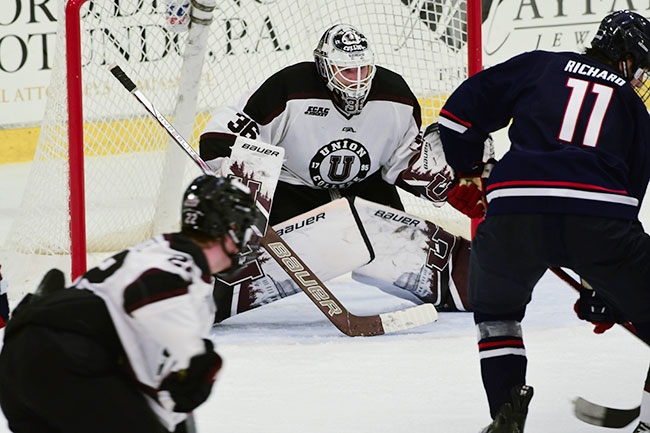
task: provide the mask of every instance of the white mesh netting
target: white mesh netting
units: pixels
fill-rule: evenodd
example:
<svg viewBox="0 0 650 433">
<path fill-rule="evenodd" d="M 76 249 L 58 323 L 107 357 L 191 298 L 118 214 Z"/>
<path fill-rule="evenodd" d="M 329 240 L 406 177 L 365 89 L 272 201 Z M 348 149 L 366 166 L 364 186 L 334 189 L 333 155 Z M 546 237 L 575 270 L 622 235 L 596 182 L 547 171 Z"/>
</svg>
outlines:
<svg viewBox="0 0 650 433">
<path fill-rule="evenodd" d="M 213 13 L 204 56 L 194 71 L 203 63 L 196 101 L 187 101 L 188 85 L 179 91 L 179 84 L 187 81 L 182 75 L 187 32 L 173 33 L 166 28 L 163 4 L 156 0 L 96 0 L 85 3 L 81 10 L 81 29 L 84 130 L 86 222 L 87 248 L 89 252 L 115 251 L 150 237 L 156 232 L 173 228 L 157 222 L 165 214 L 174 216 L 180 202 L 180 194 L 189 180 L 199 172 L 187 158 L 171 151 L 166 133 L 108 72 L 109 65 L 118 63 L 154 104 L 195 147 L 199 133 L 214 108 L 230 101 L 283 66 L 312 58 L 312 51 L 324 29 L 337 22 L 346 22 L 361 28 L 373 45 L 378 63 L 402 74 L 420 99 L 424 125 L 434 121 L 445 98 L 467 75 L 466 1 L 448 0 L 382 0 L 360 1 L 338 0 L 318 1 L 290 0 L 220 1 Z M 17 251 L 29 254 L 70 254 L 67 117 L 64 13 L 61 9 L 54 67 L 41 134 L 21 210 L 8 237 L 8 245 Z M 406 196 L 407 210 L 438 222 L 451 232 L 468 235 L 469 221 L 448 206 L 438 209 L 423 201 Z M 190 123 L 181 125 L 174 122 L 174 118 L 186 118 L 189 110 Z M 183 116 L 173 113 L 179 102 L 183 104 Z"/>
</svg>

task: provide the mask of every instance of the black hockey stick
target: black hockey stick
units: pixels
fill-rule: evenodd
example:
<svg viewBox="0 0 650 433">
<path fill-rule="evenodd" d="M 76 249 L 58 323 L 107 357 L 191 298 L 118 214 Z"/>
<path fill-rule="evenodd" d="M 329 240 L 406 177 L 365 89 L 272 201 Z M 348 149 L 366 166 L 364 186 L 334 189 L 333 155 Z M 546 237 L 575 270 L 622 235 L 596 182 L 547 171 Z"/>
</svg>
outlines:
<svg viewBox="0 0 650 433">
<path fill-rule="evenodd" d="M 611 428 L 621 428 L 625 427 L 634 421 L 640 415 L 640 406 L 634 408 L 626 409 L 620 409 L 603 406 L 589 401 L 581 397 L 574 399 L 574 412 L 577 418 L 585 422 L 593 425 Z"/>
<path fill-rule="evenodd" d="M 319 309 L 340 331 L 349 336 L 373 336 L 400 331 L 435 322 L 437 318 L 437 312 L 433 304 L 424 304 L 393 312 L 367 316 L 357 316 L 348 311 L 322 282 L 295 253 L 285 241 L 274 231 L 272 227 L 268 226 L 265 234 L 261 241 L 262 246 L 287 273 L 290 277 Z M 200 156 L 163 115 L 156 108 L 119 66 L 113 66 L 109 69 L 115 77 L 145 108 L 152 115 L 171 137 L 200 168 L 205 174 L 215 175 L 208 165 L 202 160 Z"/>
<path fill-rule="evenodd" d="M 563 269 L 559 267 L 554 267 L 549 269 L 557 276 L 573 288 L 578 291 L 584 287 L 581 283 L 574 278 Z M 622 326 L 638 338 L 638 339 L 646 344 L 637 334 L 635 330 L 633 325 L 629 322 L 623 322 L 618 324 Z"/>
<path fill-rule="evenodd" d="M 577 397 L 574 401 L 574 412 L 577 418 L 587 423 L 594 425 L 612 428 L 622 428 L 628 425 L 636 419 L 640 413 L 640 406 L 629 409 L 620 409 L 607 407 L 593 403 L 581 397 Z M 550 270 L 562 280 L 578 291 L 584 286 L 562 268 L 555 267 Z M 624 322 L 619 324 L 641 340 L 636 333 L 632 324 L 628 322 Z"/>
</svg>

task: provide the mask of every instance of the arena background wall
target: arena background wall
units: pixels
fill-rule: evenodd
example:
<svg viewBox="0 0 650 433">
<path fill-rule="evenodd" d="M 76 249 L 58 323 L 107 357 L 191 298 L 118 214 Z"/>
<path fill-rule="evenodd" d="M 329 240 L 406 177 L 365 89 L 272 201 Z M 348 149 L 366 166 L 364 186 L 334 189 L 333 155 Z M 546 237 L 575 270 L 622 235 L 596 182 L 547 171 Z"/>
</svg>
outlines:
<svg viewBox="0 0 650 433">
<path fill-rule="evenodd" d="M 0 164 L 32 161 L 40 130 L 39 123 L 43 115 L 55 49 L 58 8 L 54 0 L 4 0 L 0 13 Z M 620 1 L 560 0 L 551 2 L 543 0 L 482 0 L 483 12 L 483 62 L 486 68 L 521 52 L 537 49 L 556 51 L 582 51 L 592 38 L 602 17 L 613 10 L 627 8 L 650 17 L 650 6 L 647 1 L 634 0 Z M 424 109 L 431 109 L 425 101 L 421 101 Z M 244 2 L 261 1 L 257 0 L 239 0 Z"/>
</svg>

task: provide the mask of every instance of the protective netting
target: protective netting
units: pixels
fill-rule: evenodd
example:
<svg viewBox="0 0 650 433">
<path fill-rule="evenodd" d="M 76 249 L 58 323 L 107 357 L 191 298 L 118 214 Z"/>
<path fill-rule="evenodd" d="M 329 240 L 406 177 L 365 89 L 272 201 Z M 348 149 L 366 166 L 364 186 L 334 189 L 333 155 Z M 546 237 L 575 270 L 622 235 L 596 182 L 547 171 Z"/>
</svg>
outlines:
<svg viewBox="0 0 650 433">
<path fill-rule="evenodd" d="M 187 32 L 175 33 L 166 28 L 165 5 L 158 0 L 92 0 L 81 6 L 81 32 L 85 167 L 74 167 L 73 171 L 82 171 L 85 182 L 87 251 L 115 251 L 145 239 L 157 232 L 174 228 L 182 191 L 198 169 L 171 144 L 165 132 L 109 73 L 108 66 L 119 64 L 154 104 L 196 148 L 198 136 L 213 109 L 232 100 L 280 68 L 295 62 L 312 59 L 312 51 L 323 31 L 333 23 L 344 22 L 357 26 L 370 39 L 379 64 L 403 75 L 421 101 L 424 125 L 434 121 L 446 97 L 467 75 L 466 1 L 442 0 L 338 0 L 316 1 L 295 0 L 219 1 L 214 12 L 205 49 L 199 62 L 184 54 Z M 30 254 L 70 254 L 70 237 L 66 67 L 65 1 L 61 4 L 55 61 L 39 143 L 20 212 L 9 235 L 7 244 L 17 251 Z M 407 196 L 407 210 L 441 223 L 447 230 L 468 234 L 469 221 L 448 206 L 438 209 L 425 202 Z M 187 100 L 188 90 L 197 90 L 196 102 Z M 198 89 L 193 85 L 192 72 L 197 72 Z M 187 118 L 191 121 L 177 124 L 174 119 Z M 174 113 L 177 106 L 182 106 L 183 113 Z"/>
</svg>

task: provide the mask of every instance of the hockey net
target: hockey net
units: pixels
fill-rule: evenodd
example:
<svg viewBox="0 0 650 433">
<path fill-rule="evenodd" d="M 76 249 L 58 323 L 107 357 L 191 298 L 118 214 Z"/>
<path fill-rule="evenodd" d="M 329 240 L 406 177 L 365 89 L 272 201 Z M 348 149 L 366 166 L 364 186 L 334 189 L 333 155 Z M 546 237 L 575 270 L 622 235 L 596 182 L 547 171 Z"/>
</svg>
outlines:
<svg viewBox="0 0 650 433">
<path fill-rule="evenodd" d="M 172 32 L 165 18 L 165 5 L 159 0 L 68 0 L 61 5 L 55 59 L 41 133 L 20 212 L 7 238 L 9 247 L 23 254 L 72 255 L 73 276 L 75 256 L 80 257 L 76 274 L 84 269 L 86 253 L 117 251 L 161 232 L 177 229 L 177 214 L 183 189 L 199 171 L 170 143 L 166 134 L 110 74 L 108 66 L 118 63 L 195 148 L 198 143 L 198 136 L 214 108 L 231 101 L 275 71 L 294 62 L 312 59 L 312 51 L 324 29 L 339 21 L 355 25 L 365 33 L 373 45 L 378 63 L 403 75 L 421 102 L 424 126 L 434 121 L 446 97 L 471 71 L 480 69 L 480 46 L 468 31 L 468 15 L 478 14 L 478 41 L 480 37 L 480 11 L 467 10 L 468 6 L 480 8 L 480 2 L 449 0 L 334 0 L 320 1 L 288 0 L 221 0 L 202 27 L 209 29 L 190 41 L 191 31 Z M 440 208 L 405 194 L 406 207 L 409 212 L 434 220 L 450 231 L 468 236 L 469 220 L 446 205 Z M 74 76 L 80 66 L 81 76 Z"/>
</svg>

